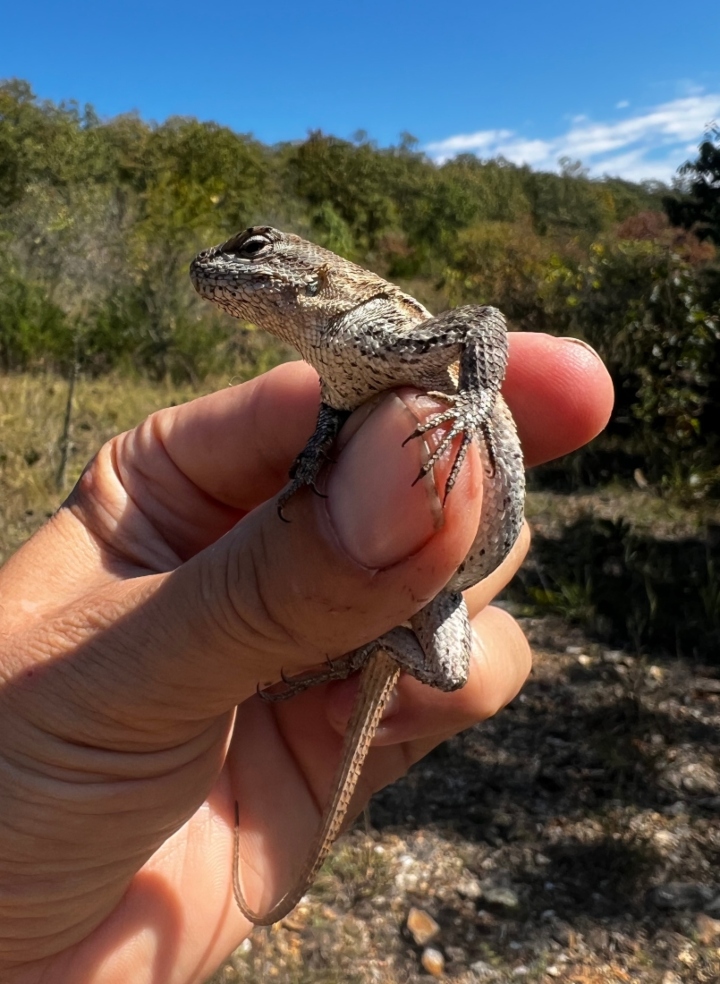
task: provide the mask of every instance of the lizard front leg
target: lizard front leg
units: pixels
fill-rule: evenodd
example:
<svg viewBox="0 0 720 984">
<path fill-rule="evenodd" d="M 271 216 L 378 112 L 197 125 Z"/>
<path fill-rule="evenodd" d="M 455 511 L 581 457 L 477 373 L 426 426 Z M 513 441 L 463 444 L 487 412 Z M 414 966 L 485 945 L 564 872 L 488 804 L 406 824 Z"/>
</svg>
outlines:
<svg viewBox="0 0 720 984">
<path fill-rule="evenodd" d="M 327 459 L 329 450 L 337 434 L 348 415 L 347 411 L 338 410 L 326 403 L 322 402 L 319 409 L 315 430 L 304 448 L 296 458 L 290 470 L 291 482 L 279 497 L 277 507 L 280 518 L 286 521 L 282 511 L 284 507 L 293 495 L 305 486 L 310 486 L 316 494 L 322 495 L 316 487 L 316 479 L 323 464 Z"/>
<path fill-rule="evenodd" d="M 462 439 L 445 485 L 445 497 L 454 485 L 473 437 L 482 437 L 486 445 L 488 462 L 492 477 L 498 456 L 493 424 L 496 403 L 505 374 L 508 355 L 507 328 L 502 313 L 493 307 L 467 306 L 449 311 L 399 331 L 380 326 L 366 338 L 355 339 L 355 346 L 362 355 L 372 358 L 377 350 L 383 351 L 383 362 L 394 361 L 400 370 L 392 383 L 420 386 L 449 404 L 447 409 L 432 415 L 408 437 L 408 441 L 448 422 L 450 426 L 438 446 L 423 465 L 417 480 L 429 472 L 460 434 Z M 441 383 L 442 391 L 438 392 L 438 382 L 444 379 L 450 384 L 454 373 L 453 367 L 457 367 L 457 385 L 453 392 L 445 392 L 445 383 Z"/>
<path fill-rule="evenodd" d="M 462 434 L 462 440 L 445 484 L 445 497 L 454 485 L 473 437 L 481 435 L 485 442 L 491 474 L 494 474 L 497 454 L 493 423 L 496 402 L 505 374 L 508 354 L 507 333 L 502 315 L 493 308 L 466 307 L 453 310 L 422 325 L 427 329 L 439 328 L 454 337 L 464 322 L 466 332 L 460 355 L 457 392 L 453 394 L 434 393 L 450 404 L 448 409 L 435 414 L 417 427 L 409 439 L 422 435 L 444 423 L 452 424 L 434 452 L 423 465 L 419 477 L 424 476 L 447 451 L 456 437 Z"/>
</svg>

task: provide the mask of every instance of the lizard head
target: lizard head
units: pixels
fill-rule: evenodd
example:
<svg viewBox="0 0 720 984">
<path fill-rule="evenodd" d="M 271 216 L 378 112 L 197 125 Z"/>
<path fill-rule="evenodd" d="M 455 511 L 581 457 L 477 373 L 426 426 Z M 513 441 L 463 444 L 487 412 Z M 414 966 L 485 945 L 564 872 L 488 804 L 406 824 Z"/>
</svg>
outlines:
<svg viewBox="0 0 720 984">
<path fill-rule="evenodd" d="M 397 288 L 373 273 L 299 237 L 270 227 L 251 227 L 235 235 L 222 244 L 203 251 L 196 256 L 190 267 L 190 277 L 197 291 L 235 317 L 245 320 L 285 340 L 302 351 L 309 345 L 315 344 L 336 318 L 374 299 L 386 298 L 393 303 L 411 303 L 416 309 L 415 318 L 428 316 L 424 308 Z"/>
</svg>

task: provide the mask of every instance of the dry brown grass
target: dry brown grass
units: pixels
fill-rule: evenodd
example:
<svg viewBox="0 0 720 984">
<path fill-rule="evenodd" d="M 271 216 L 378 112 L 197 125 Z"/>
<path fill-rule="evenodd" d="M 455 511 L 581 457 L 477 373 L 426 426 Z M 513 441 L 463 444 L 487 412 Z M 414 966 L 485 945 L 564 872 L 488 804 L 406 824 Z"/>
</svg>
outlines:
<svg viewBox="0 0 720 984">
<path fill-rule="evenodd" d="M 104 442 L 114 435 L 135 425 L 150 413 L 162 407 L 180 403 L 227 384 L 227 380 L 215 380 L 198 388 L 114 377 L 91 380 L 81 378 L 76 385 L 66 488 L 59 491 L 56 481 L 60 460 L 60 445 L 67 395 L 67 382 L 53 375 L 9 375 L 0 376 L 0 563 L 19 547 L 59 505 L 87 462 Z"/>
</svg>

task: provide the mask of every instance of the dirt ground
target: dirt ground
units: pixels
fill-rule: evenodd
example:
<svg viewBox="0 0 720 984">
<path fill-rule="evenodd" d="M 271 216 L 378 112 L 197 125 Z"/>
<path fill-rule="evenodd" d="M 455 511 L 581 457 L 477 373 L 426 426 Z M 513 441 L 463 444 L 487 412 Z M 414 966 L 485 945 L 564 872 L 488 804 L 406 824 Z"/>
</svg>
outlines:
<svg viewBox="0 0 720 984">
<path fill-rule="evenodd" d="M 213 984 L 233 982 L 422 982 L 436 977 L 455 982 L 527 982 L 687 984 L 720 981 L 720 674 L 719 669 L 637 657 L 592 643 L 556 618 L 521 619 L 535 650 L 535 669 L 523 693 L 500 715 L 442 745 L 405 778 L 372 799 L 368 826 L 361 820 L 339 843 L 309 897 L 279 926 L 256 932 L 213 977 Z"/>
</svg>

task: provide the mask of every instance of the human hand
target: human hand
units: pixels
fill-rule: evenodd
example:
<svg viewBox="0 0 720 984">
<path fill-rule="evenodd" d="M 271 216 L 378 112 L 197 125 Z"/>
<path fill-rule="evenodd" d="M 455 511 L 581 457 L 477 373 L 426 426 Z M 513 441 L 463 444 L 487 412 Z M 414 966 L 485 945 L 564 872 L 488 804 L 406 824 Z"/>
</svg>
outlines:
<svg viewBox="0 0 720 984">
<path fill-rule="evenodd" d="M 241 802 L 243 881 L 251 907 L 263 911 L 284 891 L 313 834 L 332 779 L 352 698 L 353 680 L 314 688 L 286 703 L 268 704 L 255 697 L 256 686 L 347 652 L 403 621 L 442 587 L 467 550 L 477 528 L 482 470 L 478 454 L 470 454 L 443 509 L 431 478 L 412 486 L 420 464 L 420 442 L 401 443 L 431 405 L 406 393 L 386 397 L 357 430 L 362 408 L 342 436 L 345 446 L 329 473 L 327 501 L 303 490 L 285 508 L 290 525 L 279 522 L 274 498 L 286 482 L 288 467 L 314 426 L 318 378 L 302 363 L 292 363 L 244 385 L 159 413 L 102 448 L 59 513 L 0 570 L 0 787 L 3 805 L 0 831 L 0 974 L 4 981 L 105 984 L 203 981 L 250 929 L 234 904 L 231 883 L 233 804 Z M 367 761 L 353 809 L 448 736 L 495 712 L 515 696 L 529 669 L 529 649 L 513 619 L 487 604 L 518 568 L 529 541 L 525 532 L 502 568 L 467 594 L 477 642 L 470 680 L 463 690 L 443 695 L 404 676 Z M 536 334 L 511 335 L 511 360 L 504 392 L 516 418 L 528 465 L 565 453 L 592 437 L 605 423 L 613 397 L 609 381 L 596 356 L 582 346 Z"/>
</svg>

